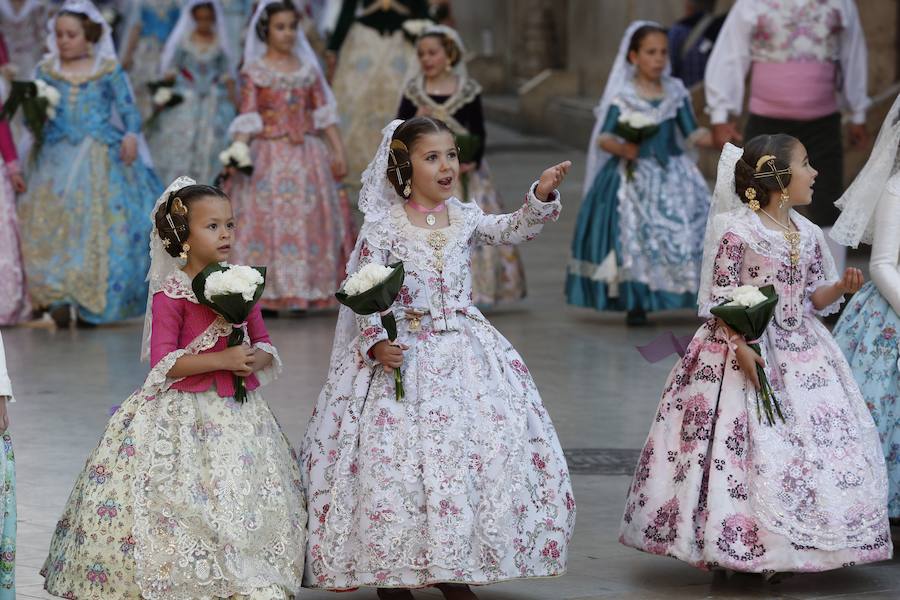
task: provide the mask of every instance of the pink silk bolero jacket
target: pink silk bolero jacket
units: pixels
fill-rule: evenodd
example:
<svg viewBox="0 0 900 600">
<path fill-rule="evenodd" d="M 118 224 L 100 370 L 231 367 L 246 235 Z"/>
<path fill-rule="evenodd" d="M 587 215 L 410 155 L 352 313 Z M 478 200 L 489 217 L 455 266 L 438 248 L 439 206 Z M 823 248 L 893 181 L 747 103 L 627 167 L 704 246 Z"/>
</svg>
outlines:
<svg viewBox="0 0 900 600">
<path fill-rule="evenodd" d="M 210 329 L 218 317 L 212 309 L 198 303 L 193 293 L 188 275 L 178 271 L 165 282 L 162 290 L 154 294 L 152 301 L 153 323 L 150 340 L 150 357 L 151 367 L 155 367 L 159 362 L 171 353 L 184 349 Z M 189 392 L 207 392 L 214 384 L 219 397 L 232 397 L 235 391 L 232 372 L 221 370 L 186 377 L 175 381 L 169 388 Z M 253 309 L 247 320 L 246 329 L 250 344 L 272 354 L 274 350 L 258 304 Z M 206 350 L 202 350 L 199 354 L 223 351 L 227 346 L 227 334 L 219 336 L 214 345 Z M 261 384 L 255 373 L 245 379 L 247 391 L 256 390 Z"/>
</svg>

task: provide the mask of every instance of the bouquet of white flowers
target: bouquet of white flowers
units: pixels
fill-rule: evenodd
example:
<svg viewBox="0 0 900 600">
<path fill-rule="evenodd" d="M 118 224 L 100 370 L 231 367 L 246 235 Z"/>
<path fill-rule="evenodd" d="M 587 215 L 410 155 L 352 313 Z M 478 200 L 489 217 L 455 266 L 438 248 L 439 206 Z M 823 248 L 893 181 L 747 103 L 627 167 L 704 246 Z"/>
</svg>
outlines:
<svg viewBox="0 0 900 600">
<path fill-rule="evenodd" d="M 151 99 L 153 106 L 153 113 L 147 120 L 145 127 L 150 128 L 154 126 L 160 114 L 164 111 L 178 105 L 185 100 L 182 95 L 174 91 L 175 81 L 173 80 L 164 79 L 164 80 L 149 82 L 147 85 L 152 95 Z"/>
<path fill-rule="evenodd" d="M 253 164 L 249 146 L 244 141 L 234 141 L 228 148 L 219 154 L 219 160 L 226 168 L 231 167 L 248 176 L 253 174 Z M 221 184 L 223 180 L 227 178 L 227 172 L 224 171 L 217 176 L 215 183 L 217 186 Z"/>
<path fill-rule="evenodd" d="M 405 276 L 405 271 L 402 261 L 388 266 L 371 263 L 366 265 L 347 279 L 339 292 L 335 295 L 338 301 L 360 315 L 380 314 L 382 323 L 390 341 L 395 341 L 398 333 L 396 320 L 390 309 L 401 289 Z M 401 372 L 398 367 L 394 373 L 396 396 L 398 402 L 405 396 Z"/>
<path fill-rule="evenodd" d="M 198 302 L 210 308 L 234 326 L 226 345 L 230 347 L 242 344 L 245 337 L 243 328 L 250 313 L 264 291 L 266 271 L 265 267 L 254 267 L 239 265 L 224 263 L 211 263 L 192 280 L 192 287 Z M 246 386 L 242 377 L 235 375 L 235 400 L 242 403 L 246 398 Z"/>
<path fill-rule="evenodd" d="M 770 285 L 760 288 L 750 285 L 737 287 L 731 294 L 731 300 L 711 309 L 711 313 L 747 340 L 751 349 L 761 356 L 760 340 L 773 316 L 779 299 L 774 287 Z M 757 412 L 759 420 L 762 421 L 762 413 L 765 413 L 768 424 L 772 426 L 775 422 L 775 415 L 784 420 L 779 404 L 763 367 L 757 364 L 756 368 L 760 386 L 757 392 Z"/>
<path fill-rule="evenodd" d="M 42 80 L 38 79 L 33 81 L 13 81 L 11 86 L 10 93 L 0 113 L 0 119 L 12 119 L 19 107 L 22 108 L 25 125 L 31 132 L 35 139 L 34 149 L 35 155 L 43 139 L 43 128 L 46 122 L 56 118 L 58 107 L 61 101 L 61 93 L 55 88 Z"/>
<path fill-rule="evenodd" d="M 614 133 L 628 142 L 640 145 L 642 142 L 656 134 L 659 129 L 659 124 L 649 116 L 640 112 L 625 111 L 620 115 L 615 128 Z M 633 180 L 634 174 L 634 161 L 629 160 L 626 164 L 626 172 L 629 180 Z"/>
</svg>

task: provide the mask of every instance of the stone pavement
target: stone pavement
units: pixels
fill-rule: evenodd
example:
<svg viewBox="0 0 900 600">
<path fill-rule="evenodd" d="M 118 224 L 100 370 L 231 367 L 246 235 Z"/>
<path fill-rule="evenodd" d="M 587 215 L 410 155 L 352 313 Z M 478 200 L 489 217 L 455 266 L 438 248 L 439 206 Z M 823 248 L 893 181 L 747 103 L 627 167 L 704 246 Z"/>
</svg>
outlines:
<svg viewBox="0 0 900 600">
<path fill-rule="evenodd" d="M 671 559 L 646 555 L 617 544 L 617 531 L 632 465 L 648 431 L 666 375 L 675 359 L 649 366 L 633 348 L 670 329 L 680 335 L 692 333 L 699 322 L 689 311 L 655 316 L 651 328 L 626 330 L 623 316 L 601 314 L 565 306 L 562 290 L 569 244 L 580 199 L 584 155 L 543 139 L 525 137 L 494 125 L 490 131 L 488 159 L 508 208 L 516 208 L 529 184 L 550 164 L 569 157 L 577 164 L 562 190 L 564 209 L 560 223 L 548 227 L 540 238 L 523 247 L 530 295 L 519 305 L 489 312 L 488 317 L 508 337 L 524 357 L 537 382 L 570 459 L 578 509 L 576 532 L 570 551 L 569 574 L 559 579 L 510 582 L 476 590 L 482 600 L 567 600 L 735 598 L 797 598 L 900 599 L 900 565 L 897 560 L 821 574 L 797 575 L 777 585 L 764 584 L 758 577 L 740 575 L 721 579 Z M 53 331 L 21 328 L 3 330 L 9 365 L 19 402 L 10 408 L 18 471 L 19 528 L 17 573 L 19 598 L 49 598 L 37 573 L 44 559 L 51 533 L 75 478 L 99 438 L 111 405 L 119 404 L 143 381 L 147 366 L 138 362 L 141 325 L 136 322 L 90 330 Z M 327 361 L 334 325 L 334 312 L 306 317 L 270 320 L 268 325 L 287 366 L 282 378 L 264 392 L 293 443 L 299 444 L 311 409 L 327 372 Z M 303 591 L 300 600 L 375 600 L 372 590 L 341 594 Z M 434 589 L 414 593 L 423 600 L 441 598 Z"/>
</svg>

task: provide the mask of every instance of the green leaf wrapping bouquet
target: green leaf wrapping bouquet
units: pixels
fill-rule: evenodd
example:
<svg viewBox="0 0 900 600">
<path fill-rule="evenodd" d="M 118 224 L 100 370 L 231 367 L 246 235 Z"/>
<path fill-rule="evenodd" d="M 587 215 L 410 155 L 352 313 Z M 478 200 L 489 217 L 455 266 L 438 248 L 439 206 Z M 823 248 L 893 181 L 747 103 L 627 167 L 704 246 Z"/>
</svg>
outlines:
<svg viewBox="0 0 900 600">
<path fill-rule="evenodd" d="M 56 117 L 56 111 L 61 101 L 61 94 L 56 88 L 39 79 L 32 81 L 13 81 L 8 98 L 0 111 L 0 119 L 12 119 L 18 109 L 22 109 L 24 123 L 35 138 L 32 157 L 36 156 L 43 139 L 43 129 L 46 121 Z"/>
<path fill-rule="evenodd" d="M 335 295 L 338 301 L 360 315 L 380 314 L 382 324 L 391 342 L 395 341 L 398 335 L 396 319 L 390 309 L 399 294 L 405 278 L 404 266 L 402 262 L 397 262 L 387 266 L 371 263 L 364 266 L 358 271 L 347 278 L 342 287 Z M 400 368 L 394 368 L 396 400 L 401 401 L 405 394 Z"/>
<path fill-rule="evenodd" d="M 223 263 L 211 263 L 192 280 L 192 289 L 199 303 L 210 308 L 234 327 L 227 340 L 227 347 L 237 346 L 245 342 L 244 326 L 252 310 L 262 295 L 265 288 L 266 268 Z M 235 401 L 242 403 L 246 400 L 247 391 L 243 377 L 234 374 L 235 390 Z"/>
<path fill-rule="evenodd" d="M 736 288 L 732 294 L 732 299 L 711 309 L 711 313 L 720 319 L 738 334 L 744 337 L 751 349 L 761 356 L 760 340 L 773 317 L 779 298 L 773 285 L 769 285 L 759 288 L 747 285 Z M 761 423 L 763 413 L 769 425 L 774 425 L 776 414 L 784 423 L 784 418 L 779 404 L 763 367 L 757 364 L 756 368 L 761 388 L 756 393 L 756 404 L 758 417 Z"/>
</svg>

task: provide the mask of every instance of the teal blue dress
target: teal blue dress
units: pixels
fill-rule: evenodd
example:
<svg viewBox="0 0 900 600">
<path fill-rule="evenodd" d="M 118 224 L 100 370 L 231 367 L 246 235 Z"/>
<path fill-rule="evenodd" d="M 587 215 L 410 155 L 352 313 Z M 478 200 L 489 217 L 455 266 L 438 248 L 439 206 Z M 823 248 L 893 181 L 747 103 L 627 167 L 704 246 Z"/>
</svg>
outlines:
<svg viewBox="0 0 900 600">
<path fill-rule="evenodd" d="M 127 167 L 120 157 L 121 143 L 126 134 L 138 134 L 142 125 L 125 74 L 116 61 L 104 61 L 90 77 L 70 78 L 55 71 L 49 61 L 39 65 L 37 76 L 60 92 L 62 98 L 55 116 L 45 124 L 43 138 L 28 176 L 28 193 L 22 197 L 18 209 L 27 281 L 34 306 L 50 308 L 66 304 L 76 306 L 79 318 L 93 324 L 108 323 L 143 315 L 146 307 L 150 211 L 164 188 L 152 170 L 139 158 Z"/>
<path fill-rule="evenodd" d="M 616 156 L 609 157 L 597 173 L 581 205 L 572 244 L 565 291 L 569 304 L 601 310 L 624 311 L 636 310 L 653 311 L 696 307 L 703 239 L 710 198 L 708 186 L 693 160 L 686 155 L 679 141 L 679 134 L 688 139 L 698 128 L 686 91 L 678 80 L 666 79 L 664 87 L 666 98 L 650 101 L 639 97 L 630 83 L 614 101 L 604 118 L 601 133 L 613 133 L 623 111 L 646 113 L 659 123 L 658 131 L 640 145 L 639 157 L 632 166 L 633 174 L 629 175 L 623 160 Z"/>
</svg>

